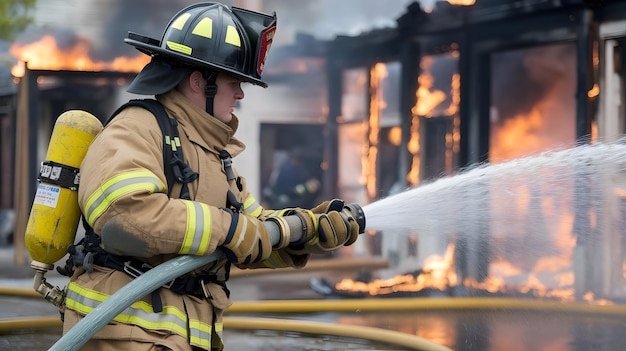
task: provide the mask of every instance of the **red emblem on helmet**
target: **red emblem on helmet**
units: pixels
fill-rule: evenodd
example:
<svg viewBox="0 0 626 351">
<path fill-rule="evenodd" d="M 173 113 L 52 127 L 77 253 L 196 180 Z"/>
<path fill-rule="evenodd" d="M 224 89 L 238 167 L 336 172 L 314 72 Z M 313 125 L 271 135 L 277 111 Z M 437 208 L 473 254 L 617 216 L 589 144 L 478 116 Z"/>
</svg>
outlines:
<svg viewBox="0 0 626 351">
<path fill-rule="evenodd" d="M 276 24 L 264 30 L 261 34 L 259 50 L 258 49 L 259 54 L 257 62 L 257 72 L 260 77 L 263 71 L 267 54 L 272 44 L 273 38 L 276 31 Z"/>
</svg>

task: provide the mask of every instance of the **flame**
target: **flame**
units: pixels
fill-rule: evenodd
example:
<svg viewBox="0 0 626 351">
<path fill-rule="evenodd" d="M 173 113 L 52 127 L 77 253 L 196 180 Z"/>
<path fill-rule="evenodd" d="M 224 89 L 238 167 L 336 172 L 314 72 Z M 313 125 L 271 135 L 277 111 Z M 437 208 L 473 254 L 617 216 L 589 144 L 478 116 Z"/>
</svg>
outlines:
<svg viewBox="0 0 626 351">
<path fill-rule="evenodd" d="M 458 278 L 453 268 L 455 243 L 449 243 L 444 256 L 433 255 L 428 257 L 424 262 L 423 273 L 416 276 L 409 274 L 396 276 L 389 279 L 377 279 L 367 283 L 348 279 L 343 279 L 334 286 L 338 291 L 349 291 L 367 293 L 373 296 L 382 295 L 398 292 L 411 292 L 420 291 L 428 288 L 433 289 L 444 290 L 448 287 L 452 287 L 458 285 Z"/>
<path fill-rule="evenodd" d="M 411 167 L 407 176 L 408 183 L 412 186 L 418 185 L 421 179 L 420 169 L 421 163 L 420 118 L 451 118 L 451 129 L 445 136 L 445 173 L 451 173 L 455 166 L 454 161 L 460 149 L 460 117 L 459 112 L 461 79 L 459 72 L 451 75 L 449 96 L 445 91 L 434 89 L 435 77 L 431 74 L 432 66 L 438 58 L 453 58 L 458 61 L 459 56 L 458 45 L 452 43 L 449 54 L 423 57 L 420 63 L 420 67 L 422 72 L 418 78 L 418 87 L 416 91 L 416 103 L 411 110 L 412 116 L 410 130 L 410 137 L 406 148 L 412 156 Z M 449 99 L 450 103 L 447 107 L 443 104 Z"/>
<path fill-rule="evenodd" d="M 366 186 L 368 195 L 370 199 L 375 199 L 377 192 L 377 171 L 376 171 L 379 143 L 380 121 L 382 112 L 386 107 L 386 103 L 383 96 L 383 81 L 389 75 L 385 64 L 381 63 L 377 63 L 370 71 L 371 78 L 370 79 L 370 106 L 369 127 L 367 149 L 367 166 L 362 169 L 367 172 L 366 179 Z"/>
<path fill-rule="evenodd" d="M 417 102 L 415 106 L 411 110 L 414 115 L 428 117 L 432 117 L 432 114 L 436 107 L 440 105 L 446 99 L 446 95 L 443 91 L 437 90 L 432 90 L 435 80 L 430 71 L 430 70 L 434 62 L 434 57 L 428 56 L 422 59 L 420 66 L 423 72 L 418 78 L 418 88 L 416 92 Z"/>
<path fill-rule="evenodd" d="M 110 70 L 122 72 L 137 72 L 141 70 L 143 66 L 149 62 L 150 58 L 146 55 L 141 54 L 135 57 L 118 57 L 110 62 L 93 61 L 89 56 L 90 45 L 88 41 L 84 40 L 79 40 L 74 46 L 62 50 L 58 47 L 56 39 L 52 35 L 47 35 L 42 37 L 39 41 L 24 45 L 14 44 L 10 47 L 10 53 L 22 63 L 27 63 L 30 69 L 55 70 L 101 71 L 106 70 Z M 24 76 L 24 65 L 19 63 L 12 68 L 11 72 L 15 78 Z"/>
<path fill-rule="evenodd" d="M 476 0 L 447 0 L 448 3 L 452 5 L 465 6 L 475 5 Z"/>
</svg>

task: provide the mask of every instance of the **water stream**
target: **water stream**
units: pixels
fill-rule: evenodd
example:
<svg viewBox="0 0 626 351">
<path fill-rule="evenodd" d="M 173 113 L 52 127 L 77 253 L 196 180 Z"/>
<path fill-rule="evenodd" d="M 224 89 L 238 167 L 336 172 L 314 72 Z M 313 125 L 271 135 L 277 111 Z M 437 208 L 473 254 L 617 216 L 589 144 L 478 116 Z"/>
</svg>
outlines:
<svg viewBox="0 0 626 351">
<path fill-rule="evenodd" d="M 571 200 L 566 204 L 561 200 L 555 205 L 566 206 L 581 213 L 594 210 L 607 191 L 612 192 L 618 177 L 624 177 L 626 186 L 626 144 L 617 142 L 590 144 L 569 149 L 548 151 L 538 155 L 496 164 L 486 164 L 473 167 L 454 175 L 423 184 L 363 206 L 366 217 L 368 230 L 382 231 L 409 230 L 418 232 L 430 232 L 434 229 L 458 224 L 455 233 L 465 235 L 475 234 L 465 229 L 477 227 L 486 220 L 487 204 L 497 205 L 496 214 L 490 213 L 491 225 L 504 225 L 517 218 L 519 203 L 528 202 L 527 212 L 540 212 L 546 205 L 545 200 L 550 198 Z M 539 218 L 528 217 L 528 229 L 535 229 L 546 224 Z"/>
<path fill-rule="evenodd" d="M 496 164 L 477 165 L 450 176 L 426 183 L 363 206 L 368 230 L 379 231 L 386 235 L 413 233 L 420 238 L 437 238 L 442 241 L 455 240 L 467 246 L 466 250 L 479 250 L 473 254 L 489 254 L 491 262 L 505 261 L 526 274 L 523 279 L 528 279 L 528 272 L 539 272 L 542 268 L 556 274 L 545 280 L 554 286 L 563 286 L 563 277 L 555 273 L 572 271 L 577 259 L 574 248 L 583 247 L 587 250 L 584 264 L 592 263 L 597 271 L 606 270 L 609 265 L 620 275 L 623 258 L 611 251 L 614 244 L 621 247 L 626 209 L 623 199 L 626 194 L 626 143 L 622 140 L 617 142 L 588 144 L 566 149 L 551 150 L 537 155 Z M 489 242 L 487 251 L 481 252 L 477 242 Z M 573 274 L 567 284 L 572 285 Z"/>
</svg>

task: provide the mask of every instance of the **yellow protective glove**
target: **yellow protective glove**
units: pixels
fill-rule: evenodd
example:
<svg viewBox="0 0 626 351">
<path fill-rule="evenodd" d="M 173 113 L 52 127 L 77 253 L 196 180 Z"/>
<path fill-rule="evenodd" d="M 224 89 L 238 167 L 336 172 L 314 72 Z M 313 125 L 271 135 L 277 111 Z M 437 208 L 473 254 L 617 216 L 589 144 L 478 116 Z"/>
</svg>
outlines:
<svg viewBox="0 0 626 351">
<path fill-rule="evenodd" d="M 358 223 L 351 212 L 346 206 L 344 201 L 339 199 L 331 199 L 323 202 L 311 210 L 314 214 L 326 214 L 328 215 L 333 212 L 339 212 L 347 223 L 349 227 L 348 230 L 348 237 L 343 244 L 338 244 L 343 239 L 341 238 L 337 240 L 338 246 L 348 246 L 353 244 L 357 239 L 361 232 Z M 329 232 L 325 228 L 321 228 L 321 232 Z M 321 227 L 322 221 L 318 219 Z M 337 216 L 333 215 L 331 216 L 335 217 Z"/>
<path fill-rule="evenodd" d="M 298 252 L 317 253 L 326 253 L 337 249 L 343 246 L 347 246 L 352 244 L 357 240 L 360 230 L 357 222 L 351 214 L 349 210 L 345 209 L 345 205 L 344 201 L 337 199 L 333 199 L 324 202 L 310 210 L 294 209 L 293 212 L 308 220 L 307 226 L 316 228 L 316 231 L 307 233 L 305 244 L 293 244 L 290 247 Z"/>
<path fill-rule="evenodd" d="M 248 264 L 262 261 L 270 257 L 272 250 L 272 239 L 262 221 L 252 216 L 233 212 L 229 210 L 224 210 L 231 213 L 231 223 L 227 235 L 220 244 L 226 257 L 232 262 L 236 264 Z"/>
</svg>

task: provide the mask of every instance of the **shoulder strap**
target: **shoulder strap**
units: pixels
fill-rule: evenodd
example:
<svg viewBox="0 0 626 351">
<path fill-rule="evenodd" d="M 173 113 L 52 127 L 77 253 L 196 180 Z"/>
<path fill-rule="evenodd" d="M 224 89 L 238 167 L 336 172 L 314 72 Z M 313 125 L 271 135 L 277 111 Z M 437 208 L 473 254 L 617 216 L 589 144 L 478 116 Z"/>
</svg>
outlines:
<svg viewBox="0 0 626 351">
<path fill-rule="evenodd" d="M 174 182 L 182 183 L 180 198 L 186 199 L 190 199 L 188 184 L 198 178 L 198 173 L 194 172 L 189 165 L 184 162 L 183 152 L 179 138 L 178 127 L 178 122 L 174 119 L 169 117 L 165 109 L 161 103 L 154 99 L 133 99 L 124 104 L 117 109 L 107 121 L 105 125 L 107 124 L 126 107 L 135 106 L 144 108 L 151 112 L 156 118 L 164 137 L 163 150 L 164 168 L 168 189 L 168 195 L 170 195 Z"/>
</svg>

